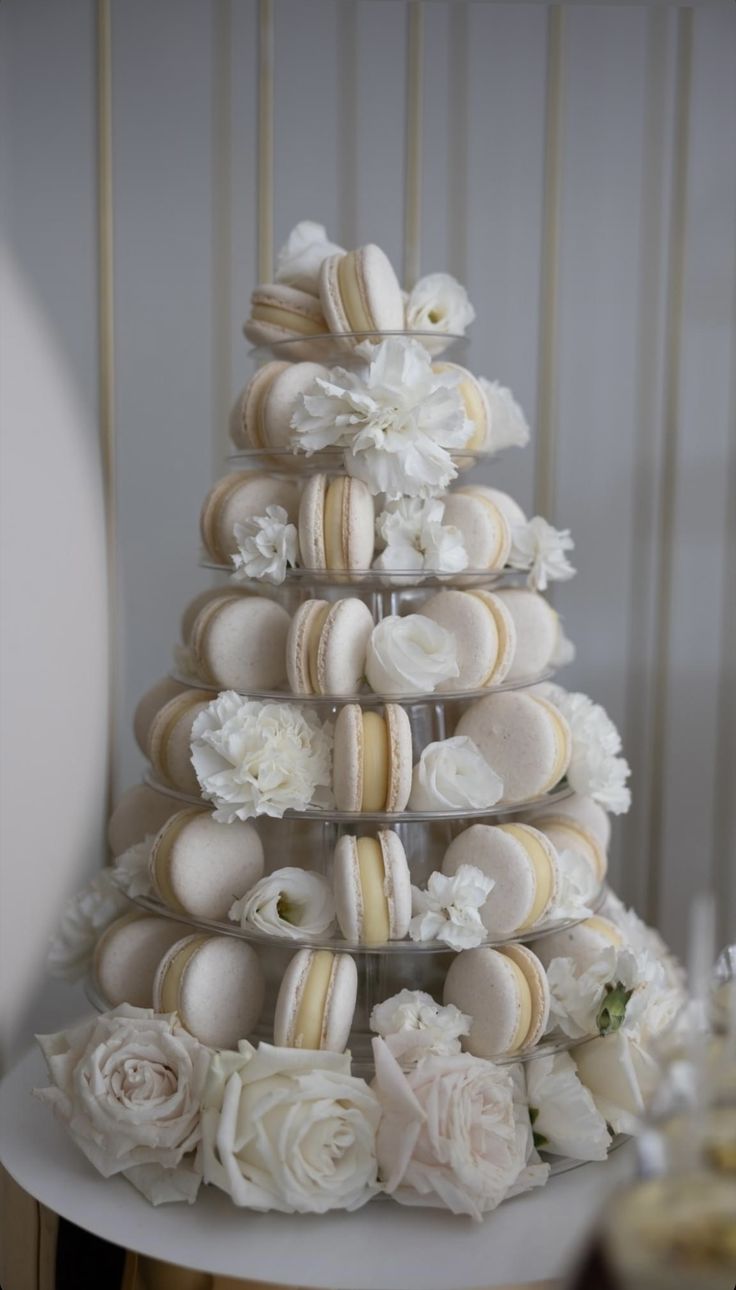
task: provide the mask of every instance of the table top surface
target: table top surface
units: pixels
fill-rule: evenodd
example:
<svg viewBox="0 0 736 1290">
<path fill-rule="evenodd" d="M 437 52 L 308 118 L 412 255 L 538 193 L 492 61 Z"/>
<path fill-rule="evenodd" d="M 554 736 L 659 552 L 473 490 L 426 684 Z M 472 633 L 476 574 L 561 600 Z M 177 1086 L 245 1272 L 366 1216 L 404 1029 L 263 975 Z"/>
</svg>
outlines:
<svg viewBox="0 0 736 1290">
<path fill-rule="evenodd" d="M 505 1203 L 481 1224 L 437 1210 L 408 1208 L 380 1200 L 353 1214 L 335 1213 L 324 1216 L 263 1215 L 235 1208 L 223 1193 L 204 1187 L 195 1206 L 173 1205 L 152 1208 L 122 1177 L 102 1180 L 50 1112 L 31 1097 L 31 1089 L 47 1084 L 44 1060 L 36 1050 L 30 1051 L 0 1085 L 0 1160 L 19 1185 L 54 1212 L 82 1227 L 131 1250 L 196 1269 L 280 1285 L 346 1290 L 463 1290 L 560 1277 L 574 1259 L 611 1190 L 632 1175 L 633 1145 L 626 1142 L 606 1163 L 584 1165 L 551 1179 L 547 1186 Z"/>
</svg>

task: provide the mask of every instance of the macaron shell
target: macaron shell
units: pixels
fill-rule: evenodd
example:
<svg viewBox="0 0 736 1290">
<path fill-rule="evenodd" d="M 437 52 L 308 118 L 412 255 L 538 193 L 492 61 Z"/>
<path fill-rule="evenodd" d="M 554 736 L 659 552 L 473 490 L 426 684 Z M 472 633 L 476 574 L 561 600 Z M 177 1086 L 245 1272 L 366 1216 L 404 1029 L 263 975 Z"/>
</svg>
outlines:
<svg viewBox="0 0 736 1290">
<path fill-rule="evenodd" d="M 574 851 L 583 856 L 599 882 L 604 881 L 607 870 L 607 854 L 596 836 L 580 822 L 563 815 L 558 815 L 556 811 L 553 815 L 543 815 L 534 821 L 534 825 L 548 837 L 559 852 L 567 850 Z"/>
<path fill-rule="evenodd" d="M 331 980 L 325 1007 L 322 1038 L 320 1046 L 323 1050 L 338 1052 L 343 1052 L 348 1043 L 357 1001 L 358 976 L 355 960 L 348 954 L 340 953 L 335 956 Z"/>
<path fill-rule="evenodd" d="M 500 776 L 504 785 L 503 801 L 508 804 L 539 796 L 552 787 L 560 760 L 559 737 L 552 715 L 536 697 L 524 691 L 511 691 L 489 695 L 475 702 L 460 718 L 455 733 L 472 738 L 490 765 Z"/>
<path fill-rule="evenodd" d="M 362 894 L 358 866 L 357 838 L 347 834 L 340 837 L 336 846 L 333 863 L 333 888 L 337 920 L 345 940 L 352 943 L 358 943 L 361 937 L 362 917 Z"/>
<path fill-rule="evenodd" d="M 93 966 L 93 976 L 101 994 L 110 1008 L 126 1003 L 136 1007 L 149 1008 L 153 1007 L 153 992 L 154 980 L 160 959 L 188 930 L 182 924 L 168 918 L 131 912 L 117 919 L 104 930 L 95 947 Z"/>
<path fill-rule="evenodd" d="M 351 812 L 360 811 L 362 802 L 363 786 L 363 774 L 362 751 L 363 740 L 361 707 L 356 704 L 347 704 L 341 708 L 336 718 L 334 732 L 333 787 L 337 810 Z"/>
<path fill-rule="evenodd" d="M 283 975 L 276 1002 L 273 1027 L 274 1045 L 278 1047 L 293 1047 L 293 1029 L 298 1008 L 298 1002 L 311 967 L 314 951 L 306 947 L 299 950 L 290 960 Z"/>
<path fill-rule="evenodd" d="M 306 600 L 298 607 L 291 620 L 286 643 L 286 668 L 288 684 L 293 694 L 302 695 L 313 695 L 315 691 L 312 681 L 310 661 L 310 642 L 328 606 L 328 602 L 321 600 Z"/>
<path fill-rule="evenodd" d="M 328 478 L 323 474 L 317 474 L 310 477 L 304 485 L 299 506 L 298 530 L 301 567 L 321 571 L 326 569 L 326 555 L 324 539 L 324 509 Z"/>
<path fill-rule="evenodd" d="M 412 732 L 409 717 L 405 710 L 397 704 L 385 704 L 384 717 L 387 726 L 389 747 L 389 777 L 386 808 L 388 813 L 405 811 L 411 792 L 413 761 Z"/>
<path fill-rule="evenodd" d="M 374 244 L 368 244 L 352 252 L 330 256 L 323 262 L 320 273 L 320 296 L 324 314 L 332 333 L 383 331 L 404 331 L 404 305 L 400 286 L 393 267 L 384 252 Z M 346 271 L 355 289 L 356 300 L 344 288 Z"/>
<path fill-rule="evenodd" d="M 335 603 L 329 612 L 321 631 L 317 655 L 318 692 L 324 695 L 349 695 L 357 692 L 364 680 L 367 643 L 374 626 L 372 614 L 365 603 L 355 598 L 346 598 Z"/>
<path fill-rule="evenodd" d="M 383 856 L 385 876 L 384 887 L 389 909 L 390 939 L 400 940 L 407 936 L 412 913 L 411 875 L 405 849 L 399 835 L 393 830 L 380 830 L 377 835 Z"/>
<path fill-rule="evenodd" d="M 246 449 L 251 448 L 264 449 L 261 434 L 261 419 L 262 401 L 267 390 L 276 376 L 289 365 L 284 361 L 274 360 L 259 367 L 237 399 L 230 416 L 229 428 L 231 440 L 237 448 Z"/>
<path fill-rule="evenodd" d="M 286 644 L 291 620 L 287 611 L 273 600 L 255 596 L 246 598 L 227 596 L 220 602 L 212 602 L 198 617 L 192 636 L 192 645 L 201 673 L 210 683 L 246 694 L 255 691 L 280 689 L 286 681 Z"/>
<path fill-rule="evenodd" d="M 371 566 L 375 548 L 375 505 L 373 497 L 362 480 L 346 477 L 343 507 L 347 563 L 348 570 L 368 570 Z"/>
<path fill-rule="evenodd" d="M 489 499 L 456 491 L 447 497 L 442 524 L 456 526 L 461 533 L 468 558 L 468 568 L 472 570 L 500 570 L 507 561 L 511 544 L 510 528 L 504 515 Z"/>
<path fill-rule="evenodd" d="M 316 352 L 309 338 L 323 336 L 328 329 L 318 300 L 314 296 L 283 284 L 262 284 L 253 291 L 251 298 L 251 313 L 266 310 L 273 316 L 257 318 L 251 316 L 243 326 L 243 331 L 248 340 L 256 346 L 266 346 L 293 340 L 288 349 L 289 358 L 293 360 L 307 360 Z M 316 353 L 322 352 L 317 340 Z"/>
<path fill-rule="evenodd" d="M 455 636 L 459 675 L 439 684 L 436 692 L 453 693 L 476 690 L 485 686 L 496 668 L 499 658 L 499 635 L 495 618 L 482 599 L 466 591 L 446 589 L 429 598 L 422 608 L 422 613 Z"/>
<path fill-rule="evenodd" d="M 496 593 L 481 589 L 476 589 L 469 593 L 484 604 L 494 620 L 498 638 L 498 651 L 495 665 L 486 680 L 486 686 L 500 685 L 507 679 L 515 657 L 517 646 L 517 633 L 514 621 L 506 606 Z"/>
<path fill-rule="evenodd" d="M 579 973 L 585 972 L 598 961 L 602 953 L 614 946 L 621 947 L 624 943 L 621 933 L 610 920 L 599 917 L 587 919 L 575 925 L 547 935 L 533 942 L 534 951 L 546 969 L 554 958 L 573 958 Z"/>
<path fill-rule="evenodd" d="M 264 868 L 263 846 L 255 827 L 250 823 L 237 820 L 230 824 L 219 823 L 209 812 L 194 809 L 177 813 L 161 829 L 152 846 L 151 869 L 155 889 L 162 900 L 181 912 L 216 921 L 226 921 L 232 902 L 241 896 L 261 878 Z"/>
<path fill-rule="evenodd" d="M 521 524 L 526 524 L 527 520 L 526 514 L 516 500 L 509 494 L 503 491 L 486 485 L 476 484 L 469 484 L 454 490 L 458 493 L 483 497 L 490 501 L 504 514 L 510 527 Z"/>
<path fill-rule="evenodd" d="M 169 701 L 154 718 L 149 735 L 149 757 L 154 771 L 165 782 L 187 794 L 199 797 L 199 784 L 191 760 L 191 731 L 197 717 L 209 704 L 213 697 L 209 692 L 190 690 Z"/>
<path fill-rule="evenodd" d="M 442 873 L 453 876 L 462 864 L 474 865 L 494 881 L 495 885 L 480 913 L 489 936 L 500 937 L 508 936 L 525 926 L 534 902 L 536 891 L 536 878 L 529 855 L 517 839 L 497 826 L 476 824 L 461 832 L 449 845 L 442 863 Z"/>
<path fill-rule="evenodd" d="M 295 523 L 298 509 L 298 489 L 295 483 L 266 474 L 245 471 L 231 474 L 217 481 L 206 498 L 202 508 L 200 526 L 203 543 L 212 558 L 229 565 L 229 557 L 238 549 L 233 527 L 257 516 L 264 516 L 268 506 L 280 506 L 287 512 L 288 522 Z"/>
<path fill-rule="evenodd" d="M 611 836 L 611 821 L 605 810 L 592 798 L 579 794 L 573 794 L 555 803 L 554 812 L 555 817 L 565 817 L 578 822 L 594 836 L 603 850 L 607 853 Z M 547 813 L 548 807 L 536 808 L 534 814 Z M 535 823 L 534 818 L 529 821 Z"/>
<path fill-rule="evenodd" d="M 148 689 L 139 700 L 134 712 L 133 725 L 136 743 L 143 754 L 147 755 L 148 751 L 150 728 L 155 717 L 162 707 L 172 699 L 187 692 L 189 687 L 169 676 L 165 676 Z"/>
<path fill-rule="evenodd" d="M 533 680 L 548 667 L 556 646 L 558 630 L 558 619 L 556 613 L 540 593 L 524 588 L 506 588 L 495 593 L 512 617 L 516 631 L 516 650 L 507 676 L 508 680 Z"/>
<path fill-rule="evenodd" d="M 176 811 L 176 804 L 169 796 L 157 792 L 146 784 L 136 784 L 127 789 L 116 804 L 109 819 L 107 831 L 108 845 L 113 856 L 118 857 L 131 847 L 141 842 L 147 837 L 156 835 L 163 824 Z"/>
<path fill-rule="evenodd" d="M 550 1007 L 550 991 L 547 977 L 542 963 L 535 953 L 526 946 L 518 943 L 504 946 L 502 953 L 512 960 L 523 973 L 530 990 L 532 1006 L 532 1017 L 529 1031 L 520 1051 L 527 1051 L 538 1043 L 547 1027 Z"/>
<path fill-rule="evenodd" d="M 453 961 L 446 976 L 443 993 L 443 1003 L 454 1005 L 472 1018 L 470 1033 L 463 1041 L 463 1047 L 473 1055 L 488 1059 L 499 1057 L 509 1052 L 518 1028 L 521 1009 L 518 984 L 515 973 L 506 956 L 491 948 L 484 946 L 460 952 Z"/>
<path fill-rule="evenodd" d="M 257 1024 L 262 1011 L 265 993 L 265 982 L 256 951 L 244 941 L 228 936 L 205 937 L 184 968 L 178 988 L 178 1014 L 184 1027 L 205 1045 L 215 1049 L 236 1049 L 239 1041 L 247 1038 Z M 183 942 L 179 942 L 169 953 L 161 966 L 161 974 L 157 978 L 155 996 L 159 1003 L 166 973 L 170 969 Z"/>
<path fill-rule="evenodd" d="M 197 594 L 184 609 L 180 622 L 180 628 L 181 638 L 184 645 L 190 644 L 194 624 L 200 612 L 214 600 L 221 598 L 225 589 L 221 585 L 214 587 L 210 587 Z M 231 586 L 227 590 L 229 594 L 237 594 L 244 596 L 253 594 L 250 590 L 242 587 Z"/>
<path fill-rule="evenodd" d="M 265 446 L 279 451 L 280 468 L 301 470 L 303 463 L 293 452 L 295 437 L 298 433 L 291 427 L 291 420 L 303 394 L 311 388 L 318 377 L 328 377 L 328 369 L 319 363 L 309 362 L 288 363 L 274 378 L 263 397 L 262 423 Z"/>
<path fill-rule="evenodd" d="M 486 446 L 490 425 L 490 414 L 487 397 L 479 381 L 469 370 L 455 363 L 445 361 L 433 364 L 433 371 L 440 373 L 445 372 L 455 373 L 459 379 L 458 391 L 465 406 L 466 417 L 473 423 L 474 430 L 465 447 L 474 452 L 483 451 Z"/>
</svg>

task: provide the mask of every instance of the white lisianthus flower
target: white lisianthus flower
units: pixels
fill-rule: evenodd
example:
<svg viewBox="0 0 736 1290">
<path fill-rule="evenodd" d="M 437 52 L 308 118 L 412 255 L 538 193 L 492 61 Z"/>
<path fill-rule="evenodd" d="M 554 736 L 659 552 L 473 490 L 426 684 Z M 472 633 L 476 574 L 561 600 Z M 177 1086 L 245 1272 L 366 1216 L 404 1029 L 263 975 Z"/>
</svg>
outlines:
<svg viewBox="0 0 736 1290">
<path fill-rule="evenodd" d="M 549 910 L 545 921 L 588 918 L 594 912 L 592 907 L 599 890 L 598 880 L 589 863 L 580 853 L 573 850 L 564 850 L 558 853 L 557 863 L 558 873 L 558 886 L 555 901 Z"/>
<path fill-rule="evenodd" d="M 611 1139 L 605 1121 L 597 1108 L 590 1092 L 580 1081 L 575 1064 L 567 1052 L 537 1058 L 524 1064 L 527 1100 L 536 1144 L 541 1150 L 581 1160 L 602 1160 L 606 1158 Z"/>
<path fill-rule="evenodd" d="M 332 732 L 330 724 L 323 725 L 312 711 L 287 703 L 268 703 L 244 699 L 232 690 L 222 693 L 197 716 L 192 729 L 192 762 L 204 797 L 216 804 L 215 818 L 226 823 L 263 814 L 279 818 L 289 809 L 302 810 L 311 805 L 326 806 L 332 802 L 331 787 Z"/>
<path fill-rule="evenodd" d="M 462 535 L 456 526 L 443 524 L 444 502 L 436 498 L 403 497 L 388 503 L 376 520 L 376 532 L 384 548 L 374 562 L 373 568 L 389 572 L 416 572 L 455 573 L 467 568 L 468 559 Z"/>
<path fill-rule="evenodd" d="M 627 813 L 631 803 L 631 793 L 625 782 L 631 773 L 627 761 L 619 755 L 622 746 L 619 732 L 602 706 L 595 703 L 585 694 L 569 692 L 557 685 L 545 684 L 543 693 L 559 710 L 569 723 L 572 739 L 572 754 L 566 777 L 570 785 L 577 793 L 591 797 L 606 810 L 614 814 Z"/>
<path fill-rule="evenodd" d="M 391 695 L 429 693 L 444 681 L 459 675 L 456 640 L 453 634 L 421 613 L 402 616 L 390 615 L 382 619 L 374 628 L 368 640 L 365 671 L 368 683 L 375 693 Z"/>
<path fill-rule="evenodd" d="M 385 1191 L 401 1204 L 444 1208 L 479 1220 L 507 1196 L 527 1165 L 524 1136 L 518 1132 L 511 1076 L 507 1069 L 467 1054 L 424 1056 L 408 1071 L 403 1071 L 382 1038 L 372 1040 L 376 1074 L 374 1085 L 380 1104 L 381 1116 L 377 1137 L 378 1167 Z"/>
<path fill-rule="evenodd" d="M 458 951 L 475 947 L 485 941 L 487 934 L 480 912 L 496 882 L 475 866 L 462 864 L 451 877 L 436 871 L 430 875 L 425 892 L 412 885 L 412 918 L 409 928 L 409 936 L 416 942 L 438 940 Z"/>
<path fill-rule="evenodd" d="M 204 1097 L 202 1119 L 204 1180 L 225 1191 L 236 1205 L 260 1211 L 276 1210 L 287 1213 L 323 1213 L 335 1209 L 357 1210 L 377 1193 L 376 1131 L 381 1110 L 374 1093 L 363 1080 L 351 1075 L 349 1054 L 275 1047 L 261 1043 L 257 1050 L 243 1040 L 237 1052 L 219 1052 L 213 1057 Z"/>
<path fill-rule="evenodd" d="M 475 320 L 476 315 L 465 288 L 449 273 L 440 272 L 427 275 L 419 279 L 408 295 L 405 312 L 407 329 L 411 331 L 428 331 L 460 336 L 464 335 L 467 327 Z"/>
<path fill-rule="evenodd" d="M 324 259 L 333 254 L 342 253 L 345 249 L 328 240 L 325 226 L 313 221 L 306 220 L 298 223 L 291 231 L 286 242 L 280 249 L 277 255 L 275 278 L 277 282 L 284 283 L 319 297 L 319 272 Z"/>
<path fill-rule="evenodd" d="M 373 1008 L 370 1018 L 370 1028 L 382 1038 L 403 1070 L 416 1064 L 425 1055 L 453 1055 L 461 1052 L 461 1037 L 469 1033 L 472 1020 L 452 1004 L 441 1006 L 427 992 L 405 989 Z"/>
<path fill-rule="evenodd" d="M 59 925 L 49 942 L 46 964 L 50 976 L 72 982 L 81 979 L 90 968 L 96 944 L 102 931 L 116 918 L 130 910 L 129 901 L 117 882 L 114 868 L 106 867 L 101 870 L 78 892 L 68 898 L 63 908 Z"/>
<path fill-rule="evenodd" d="M 350 371 L 335 367 L 326 378 L 319 377 L 302 396 L 291 421 L 295 443 L 308 454 L 327 447 L 343 447 L 346 472 L 364 481 L 372 493 L 385 493 L 390 499 L 401 495 L 430 496 L 446 488 L 458 473 L 450 453 L 464 447 L 473 431 L 459 393 L 456 372 L 433 372 L 430 357 L 423 345 L 406 337 L 390 337 L 376 346 L 364 343 L 356 352 L 366 363 Z"/>
<path fill-rule="evenodd" d="M 550 582 L 567 580 L 574 576 L 576 571 L 564 554 L 575 547 L 569 530 L 557 530 L 541 516 L 535 516 L 524 524 L 511 525 L 512 542 L 508 563 L 511 568 L 528 572 L 527 585 L 534 591 L 544 591 Z"/>
<path fill-rule="evenodd" d="M 275 585 L 282 583 L 286 575 L 287 567 L 296 567 L 298 560 L 298 536 L 296 526 L 289 522 L 286 510 L 279 505 L 268 505 L 265 515 L 252 517 L 244 522 L 235 524 L 233 530 L 238 549 L 231 557 L 234 567 L 231 577 L 234 581 L 253 579 L 267 581 Z"/>
<path fill-rule="evenodd" d="M 476 744 L 469 737 L 459 735 L 426 745 L 414 770 L 408 809 L 432 811 L 469 809 L 480 810 L 493 805 L 502 797 L 503 782 L 481 754 Z"/>
<path fill-rule="evenodd" d="M 238 900 L 234 902 L 229 911 L 229 918 L 244 928 L 251 927 L 266 934 L 294 939 L 325 934 L 332 928 L 335 916 L 335 908 L 331 884 L 321 874 L 293 867 L 285 867 L 263 877 Z"/>
<path fill-rule="evenodd" d="M 629 948 L 610 946 L 602 950 L 591 965 L 580 973 L 574 959 L 567 957 L 553 958 L 546 969 L 550 991 L 550 1026 L 575 1039 L 598 1033 L 605 1034 L 623 1027 L 633 1029 L 653 994 L 664 986 L 664 972 L 648 954 L 636 954 Z"/>
<path fill-rule="evenodd" d="M 632 1036 L 620 1030 L 612 1034 L 594 1039 L 575 1048 L 573 1054 L 579 1078 L 591 1093 L 600 1114 L 615 1133 L 634 1134 L 638 1132 L 644 1113 L 661 1077 L 660 1068 Z"/>
<path fill-rule="evenodd" d="M 150 872 L 150 857 L 155 835 L 149 834 L 140 842 L 132 846 L 115 859 L 112 874 L 113 882 L 131 899 L 141 895 L 150 895 L 152 890 Z"/>
<path fill-rule="evenodd" d="M 523 412 L 510 390 L 496 381 L 492 382 L 482 376 L 478 378 L 487 401 L 490 417 L 487 439 L 484 445 L 484 452 L 496 453 L 510 446 L 524 447 L 530 440 L 530 431 Z"/>
<path fill-rule="evenodd" d="M 196 1154 L 200 1141 L 200 1107 L 211 1053 L 181 1026 L 175 1014 L 160 1016 L 149 1010 L 124 1005 L 73 1028 L 37 1039 L 46 1060 L 53 1087 L 34 1091 L 37 1097 L 52 1107 L 93 1166 L 106 1178 L 121 1172 L 154 1204 L 172 1200 L 194 1201 L 202 1175 Z"/>
</svg>

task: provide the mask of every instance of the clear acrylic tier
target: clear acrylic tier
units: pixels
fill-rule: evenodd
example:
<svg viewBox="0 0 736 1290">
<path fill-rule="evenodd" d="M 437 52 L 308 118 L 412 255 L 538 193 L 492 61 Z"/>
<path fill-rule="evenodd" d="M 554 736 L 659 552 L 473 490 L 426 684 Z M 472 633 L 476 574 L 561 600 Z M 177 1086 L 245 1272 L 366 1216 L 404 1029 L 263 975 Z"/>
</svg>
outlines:
<svg viewBox="0 0 736 1290">
<path fill-rule="evenodd" d="M 284 362 L 312 361 L 349 368 L 366 361 L 365 345 L 369 346 L 393 337 L 415 339 L 436 359 L 445 358 L 452 352 L 452 362 L 456 360 L 468 346 L 468 337 L 459 334 L 432 330 L 360 331 L 320 333 L 309 337 L 296 336 L 250 348 L 248 355 L 257 367 L 273 359 Z"/>
</svg>

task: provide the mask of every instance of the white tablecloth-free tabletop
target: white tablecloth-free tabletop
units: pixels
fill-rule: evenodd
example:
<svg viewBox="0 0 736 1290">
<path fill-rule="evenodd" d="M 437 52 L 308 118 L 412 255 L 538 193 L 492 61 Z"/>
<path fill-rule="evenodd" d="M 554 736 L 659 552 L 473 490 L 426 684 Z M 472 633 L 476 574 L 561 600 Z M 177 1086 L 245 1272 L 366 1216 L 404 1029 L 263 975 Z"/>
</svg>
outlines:
<svg viewBox="0 0 736 1290">
<path fill-rule="evenodd" d="M 584 1165 L 551 1179 L 546 1187 L 507 1202 L 480 1224 L 436 1210 L 408 1208 L 378 1200 L 356 1213 L 315 1216 L 262 1215 L 237 1209 L 214 1188 L 203 1189 L 195 1206 L 171 1205 L 153 1208 L 121 1177 L 102 1181 L 50 1112 L 31 1097 L 30 1088 L 47 1084 L 44 1062 L 36 1050 L 29 1052 L 0 1085 L 0 1161 L 19 1185 L 46 1207 L 79 1226 L 128 1249 L 191 1268 L 259 1281 L 329 1290 L 463 1290 L 558 1277 L 565 1272 L 584 1241 L 609 1192 L 633 1173 L 633 1144 L 625 1143 L 605 1163 Z"/>
</svg>

